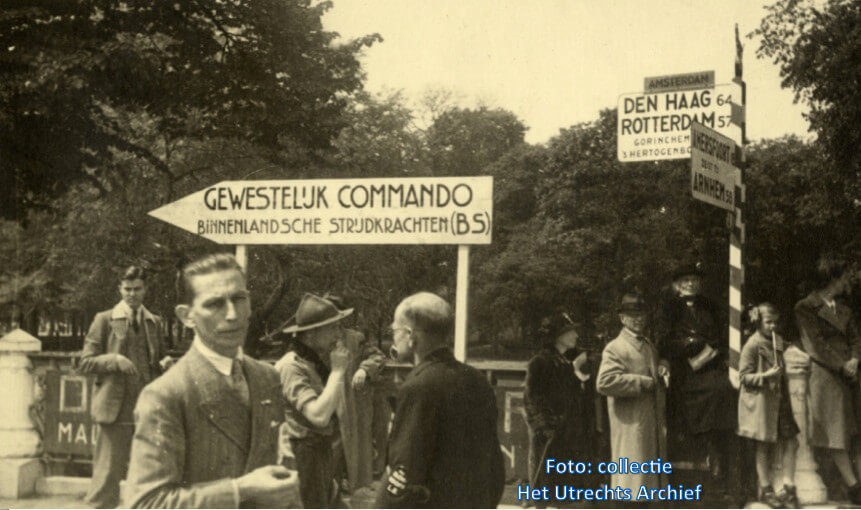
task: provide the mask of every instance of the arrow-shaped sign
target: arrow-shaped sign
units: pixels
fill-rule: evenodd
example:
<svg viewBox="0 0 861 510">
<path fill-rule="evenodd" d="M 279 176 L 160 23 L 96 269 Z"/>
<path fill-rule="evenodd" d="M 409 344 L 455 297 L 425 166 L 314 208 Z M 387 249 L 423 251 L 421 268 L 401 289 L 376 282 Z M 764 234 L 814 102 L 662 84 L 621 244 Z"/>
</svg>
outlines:
<svg viewBox="0 0 861 510">
<path fill-rule="evenodd" d="M 314 180 L 223 181 L 149 212 L 151 216 L 218 243 L 231 244 L 485 244 L 491 243 L 492 209 L 492 176 L 470 177 Z"/>
</svg>

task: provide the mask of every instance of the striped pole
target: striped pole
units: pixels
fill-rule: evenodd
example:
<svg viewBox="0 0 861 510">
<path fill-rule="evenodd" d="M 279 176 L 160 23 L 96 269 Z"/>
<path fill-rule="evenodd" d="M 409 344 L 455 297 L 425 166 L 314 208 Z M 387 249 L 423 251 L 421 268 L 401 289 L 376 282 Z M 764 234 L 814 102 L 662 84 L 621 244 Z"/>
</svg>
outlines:
<svg viewBox="0 0 861 510">
<path fill-rule="evenodd" d="M 739 36 L 738 24 L 735 28 L 736 51 L 734 83 L 739 84 L 741 91 L 740 104 L 736 102 L 736 97 L 731 103 L 731 123 L 739 126 L 741 131 L 741 139 L 737 149 L 738 171 L 736 175 L 734 220 L 730 229 L 729 250 L 729 378 L 734 388 L 739 389 L 739 362 L 742 343 L 742 323 L 744 272 L 743 253 L 745 230 L 742 213 L 745 200 L 744 172 L 746 159 L 745 151 L 746 135 L 745 109 L 746 101 L 746 88 L 742 76 L 742 64 L 743 48 Z"/>
</svg>

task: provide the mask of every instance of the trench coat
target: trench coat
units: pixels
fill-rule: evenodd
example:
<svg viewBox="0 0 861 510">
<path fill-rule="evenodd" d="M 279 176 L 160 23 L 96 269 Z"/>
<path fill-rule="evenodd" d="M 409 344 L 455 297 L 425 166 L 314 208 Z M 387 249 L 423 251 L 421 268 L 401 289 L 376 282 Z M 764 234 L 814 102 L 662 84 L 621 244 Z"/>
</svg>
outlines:
<svg viewBox="0 0 861 510">
<path fill-rule="evenodd" d="M 852 382 L 841 374 L 841 366 L 853 357 L 861 359 L 861 337 L 856 323 L 849 308 L 841 303 L 836 304 L 836 313 L 832 311 L 816 293 L 812 293 L 797 303 L 794 308 L 796 322 L 804 349 L 812 357 L 808 396 L 808 433 L 810 446 L 848 450 L 851 444 L 851 438 L 858 433 L 858 420 L 861 416 L 861 404 L 857 379 Z"/>
<path fill-rule="evenodd" d="M 740 388 L 738 407 L 738 435 L 759 441 L 776 442 L 779 406 L 781 393 L 780 385 L 787 383 L 782 375 L 769 381 L 762 377 L 762 373 L 773 367 L 775 363 L 772 340 L 763 336 L 758 330 L 746 342 L 741 352 L 739 368 Z M 778 356 L 783 356 L 783 339 L 776 334 Z"/>
<path fill-rule="evenodd" d="M 631 462 L 643 462 L 666 457 L 665 389 L 662 380 L 657 376 L 659 361 L 656 349 L 647 339 L 639 340 L 629 329 L 623 328 L 619 335 L 604 348 L 596 384 L 597 392 L 607 396 L 612 456 L 612 461 L 626 456 Z M 667 484 L 666 476 L 657 474 L 612 474 L 610 487 L 617 486 L 630 489 L 634 498 L 641 485 L 651 488 L 658 488 Z M 648 378 L 656 381 L 651 389 L 646 389 L 645 385 Z"/>
</svg>

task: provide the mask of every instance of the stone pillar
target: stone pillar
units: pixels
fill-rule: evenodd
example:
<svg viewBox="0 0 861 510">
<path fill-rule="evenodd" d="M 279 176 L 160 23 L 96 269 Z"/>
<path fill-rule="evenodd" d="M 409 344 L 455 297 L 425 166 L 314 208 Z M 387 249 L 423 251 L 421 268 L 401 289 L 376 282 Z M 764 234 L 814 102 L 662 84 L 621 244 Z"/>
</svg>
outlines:
<svg viewBox="0 0 861 510">
<path fill-rule="evenodd" d="M 34 494 L 36 479 L 41 475 L 41 463 L 38 457 L 41 452 L 41 444 L 40 437 L 30 417 L 30 408 L 34 401 L 34 380 L 32 372 L 33 368 L 27 353 L 41 351 L 41 342 L 37 339 L 21 329 L 16 329 L 0 338 L 0 387 L 4 393 L 0 402 L 0 497 L 9 498 L 21 498 Z"/>
<path fill-rule="evenodd" d="M 809 355 L 793 345 L 785 350 L 784 358 L 786 363 L 786 371 L 793 415 L 801 431 L 798 436 L 799 446 L 797 454 L 795 480 L 800 504 L 811 504 L 825 502 L 827 498 L 826 487 L 816 471 L 816 465 L 811 448 L 808 444 L 808 408 L 807 395 L 810 361 Z"/>
</svg>

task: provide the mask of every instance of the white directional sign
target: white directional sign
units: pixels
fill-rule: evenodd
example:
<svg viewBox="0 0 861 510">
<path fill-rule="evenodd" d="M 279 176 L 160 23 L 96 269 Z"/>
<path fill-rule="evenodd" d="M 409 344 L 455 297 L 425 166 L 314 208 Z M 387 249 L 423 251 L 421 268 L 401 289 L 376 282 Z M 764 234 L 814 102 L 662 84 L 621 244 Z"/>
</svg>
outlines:
<svg viewBox="0 0 861 510">
<path fill-rule="evenodd" d="M 740 177 L 740 171 L 733 165 L 733 161 L 736 145 L 732 140 L 698 123 L 693 123 L 690 128 L 691 144 L 691 191 L 694 198 L 733 212 L 735 205 L 735 186 Z"/>
<path fill-rule="evenodd" d="M 150 212 L 152 216 L 218 243 L 233 244 L 491 244 L 493 177 L 475 177 L 342 179 L 338 180 L 299 180 L 225 181 L 214 185 Z"/>
<path fill-rule="evenodd" d="M 633 93 L 620 96 L 618 106 L 617 141 L 617 153 L 619 161 L 627 162 L 690 158 L 690 127 L 693 122 L 698 122 L 731 138 L 740 140 L 740 129 L 731 123 L 731 101 L 740 101 L 740 87 L 734 83 L 699 89 L 667 91 L 656 93 Z"/>
</svg>

